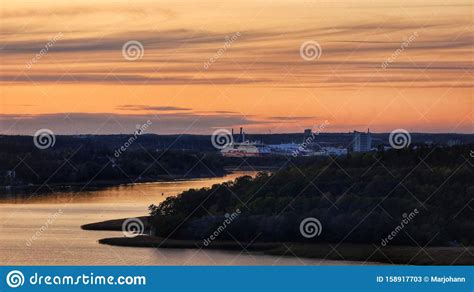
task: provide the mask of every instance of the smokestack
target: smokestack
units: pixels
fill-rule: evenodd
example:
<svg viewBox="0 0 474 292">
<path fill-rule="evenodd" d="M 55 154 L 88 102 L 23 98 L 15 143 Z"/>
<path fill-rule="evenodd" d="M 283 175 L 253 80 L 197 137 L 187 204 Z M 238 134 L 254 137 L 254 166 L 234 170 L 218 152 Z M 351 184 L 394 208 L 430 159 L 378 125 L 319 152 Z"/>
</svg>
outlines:
<svg viewBox="0 0 474 292">
<path fill-rule="evenodd" d="M 231 131 L 232 137 L 234 135 L 234 131 L 232 127 Z"/>
</svg>

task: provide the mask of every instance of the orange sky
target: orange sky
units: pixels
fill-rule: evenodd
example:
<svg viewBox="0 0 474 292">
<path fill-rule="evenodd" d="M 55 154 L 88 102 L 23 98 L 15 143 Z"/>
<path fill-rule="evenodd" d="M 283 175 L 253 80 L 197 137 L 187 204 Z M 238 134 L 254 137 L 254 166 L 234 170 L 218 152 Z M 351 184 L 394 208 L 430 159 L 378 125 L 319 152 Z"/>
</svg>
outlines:
<svg viewBox="0 0 474 292">
<path fill-rule="evenodd" d="M 0 134 L 32 134 L 42 127 L 64 134 L 93 133 L 129 133 L 149 119 L 154 122 L 148 131 L 156 133 L 212 133 L 216 128 L 245 127 L 249 133 L 300 132 L 305 128 L 315 127 L 329 121 L 325 131 L 334 132 L 371 129 L 376 132 L 388 132 L 398 128 L 421 132 L 454 132 L 473 133 L 473 99 L 472 88 L 473 56 L 472 1 L 432 1 L 319 1 L 311 0 L 243 1 L 34 1 L 1 1 Z M 134 61 L 125 59 L 121 48 L 129 41 L 138 41 L 143 47 L 143 56 Z M 300 48 L 304 42 L 318 43 L 321 49 L 319 58 L 307 60 L 301 56 Z"/>
</svg>

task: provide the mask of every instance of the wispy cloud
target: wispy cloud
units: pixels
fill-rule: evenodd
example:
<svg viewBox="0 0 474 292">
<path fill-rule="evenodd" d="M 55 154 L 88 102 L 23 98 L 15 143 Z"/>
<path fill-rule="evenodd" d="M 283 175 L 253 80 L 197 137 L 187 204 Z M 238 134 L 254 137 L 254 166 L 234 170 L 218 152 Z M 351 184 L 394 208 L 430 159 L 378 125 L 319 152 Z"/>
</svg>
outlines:
<svg viewBox="0 0 474 292">
<path fill-rule="evenodd" d="M 5 41 L 0 54 L 5 60 L 5 70 L 0 75 L 0 82 L 72 83 L 110 83 L 171 85 L 176 84 L 240 84 L 263 83 L 269 86 L 294 83 L 294 79 L 289 78 L 281 79 L 283 69 L 288 67 L 294 76 L 298 76 L 298 82 L 308 85 L 322 83 L 331 86 L 332 80 L 318 80 L 318 75 L 336 75 L 340 86 L 365 83 L 369 80 L 368 75 L 378 71 L 381 63 L 397 49 L 403 41 L 402 36 L 407 36 L 420 27 L 409 23 L 400 23 L 394 18 L 392 22 L 359 24 L 285 31 L 275 29 L 244 31 L 229 51 L 211 68 L 203 73 L 202 65 L 224 42 L 233 32 L 228 33 L 185 29 L 163 30 L 153 32 L 145 31 L 123 32 L 96 37 L 81 37 L 67 34 L 51 48 L 48 57 L 69 63 L 72 56 L 78 56 L 82 66 L 71 66 L 66 77 L 53 67 L 40 64 L 27 74 L 16 70 L 19 61 L 38 52 L 44 45 L 45 39 L 12 39 Z M 394 70 L 404 70 L 404 79 L 409 79 L 413 86 L 425 86 L 427 81 L 413 76 L 414 70 L 422 69 L 427 78 L 436 82 L 450 82 L 460 71 L 473 72 L 472 62 L 469 62 L 474 36 L 469 30 L 463 31 L 460 23 L 459 33 L 455 38 L 447 31 L 436 33 L 431 30 L 453 28 L 453 24 L 440 19 L 425 26 L 419 36 L 404 54 L 411 59 L 401 58 L 390 67 Z M 316 64 L 302 60 L 298 53 L 298 45 L 307 39 L 320 39 L 324 55 Z M 145 57 L 135 64 L 127 63 L 120 54 L 122 45 L 130 39 L 140 40 L 145 49 Z M 442 55 L 455 54 L 460 61 L 448 61 L 444 58 L 426 61 L 419 57 L 437 50 Z M 394 75 L 386 74 L 366 86 L 376 86 L 380 82 L 397 84 L 403 80 Z M 241 76 L 240 69 L 252 67 L 251 78 Z M 397 37 L 387 40 L 387 36 L 392 34 Z M 173 54 L 178 48 L 181 53 Z"/>
<path fill-rule="evenodd" d="M 217 114 L 203 114 L 188 112 L 190 113 L 183 113 L 145 114 L 128 115 L 112 113 L 84 113 L 23 115 L 19 114 L 6 114 L 0 115 L 0 134 L 10 134 L 14 133 L 19 134 L 31 135 L 40 128 L 44 127 L 52 130 L 57 133 L 68 134 L 98 134 L 131 133 L 136 130 L 136 124 L 142 124 L 148 120 L 152 121 L 154 126 L 149 129 L 149 133 L 168 134 L 185 133 L 189 134 L 194 133 L 209 133 L 210 129 L 217 127 L 228 128 L 238 125 L 247 126 L 264 124 L 269 122 L 239 115 Z"/>
<path fill-rule="evenodd" d="M 123 105 L 116 107 L 116 109 L 121 110 L 143 111 L 166 112 L 169 111 L 188 111 L 192 109 L 188 108 L 179 107 L 171 106 L 156 106 L 136 105 Z"/>
<path fill-rule="evenodd" d="M 84 74 L 78 75 L 69 74 L 65 76 L 64 74 L 51 74 L 47 75 L 31 74 L 27 75 L 22 73 L 21 75 L 0 75 L 0 82 L 19 83 L 58 83 L 69 84 L 90 83 L 113 84 L 146 84 L 151 85 L 194 84 L 240 84 L 259 83 L 269 81 L 268 79 L 245 78 L 236 76 L 235 78 L 217 77 L 211 79 L 209 78 L 200 78 L 173 76 L 163 77 L 158 77 L 135 75 L 118 75 L 112 74 L 102 75 L 98 74 L 92 75 L 88 75 Z"/>
</svg>

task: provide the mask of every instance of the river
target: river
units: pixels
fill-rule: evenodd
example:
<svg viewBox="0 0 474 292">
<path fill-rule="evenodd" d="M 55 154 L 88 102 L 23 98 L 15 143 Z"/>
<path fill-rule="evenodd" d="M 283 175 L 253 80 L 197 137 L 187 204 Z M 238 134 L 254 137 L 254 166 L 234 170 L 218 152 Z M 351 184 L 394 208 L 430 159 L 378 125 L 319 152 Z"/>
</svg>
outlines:
<svg viewBox="0 0 474 292">
<path fill-rule="evenodd" d="M 109 187 L 104 189 L 88 190 L 77 192 L 55 192 L 47 195 L 21 196 L 12 196 L 0 199 L 0 265 L 7 265 L 339 265 L 362 264 L 357 262 L 308 259 L 289 257 L 272 256 L 243 252 L 193 249 L 163 249 L 119 247 L 98 244 L 100 238 L 123 236 L 120 232 L 106 231 L 85 231 L 79 227 L 84 224 L 106 220 L 147 215 L 147 207 L 151 204 L 158 204 L 167 197 L 175 195 L 190 188 L 210 187 L 214 184 L 233 179 L 244 174 L 255 176 L 255 172 L 235 172 L 224 177 L 167 182 L 144 183 Z"/>
</svg>

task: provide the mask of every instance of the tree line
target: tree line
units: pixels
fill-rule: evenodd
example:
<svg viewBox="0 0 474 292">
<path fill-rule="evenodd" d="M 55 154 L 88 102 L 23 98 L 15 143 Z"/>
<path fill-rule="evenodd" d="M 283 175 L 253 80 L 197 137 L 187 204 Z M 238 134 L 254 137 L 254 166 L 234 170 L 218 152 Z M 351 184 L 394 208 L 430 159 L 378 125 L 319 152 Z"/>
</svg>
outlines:
<svg viewBox="0 0 474 292">
<path fill-rule="evenodd" d="M 392 150 L 361 154 L 353 154 L 339 158 L 311 158 L 289 162 L 287 167 L 272 173 L 261 172 L 254 178 L 246 176 L 208 188 L 187 190 L 178 196 L 168 198 L 159 205 L 153 205 L 149 208 L 156 235 L 181 239 L 205 239 L 226 219 L 225 215 L 239 209 L 242 214 L 220 234 L 220 239 L 248 241 L 295 241 L 373 243 L 378 244 L 396 229 L 396 236 L 387 244 L 420 245 L 472 245 L 474 237 L 474 202 L 473 167 L 470 152 L 474 145 L 449 147 L 419 147 L 415 149 Z M 315 217 L 322 223 L 321 235 L 311 239 L 304 238 L 300 231 L 300 223 L 307 217 Z M 402 221 L 416 209 L 418 213 L 400 228 Z"/>
</svg>

